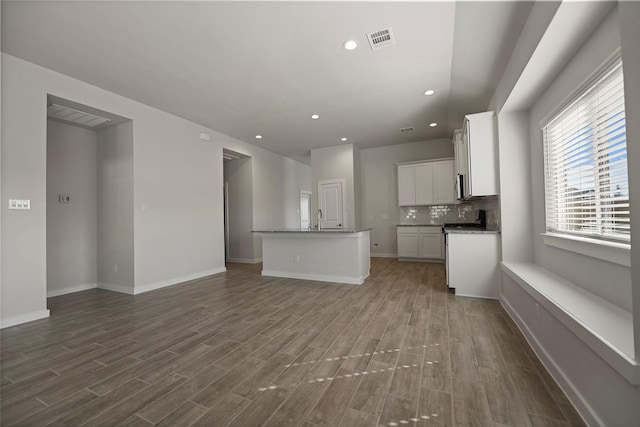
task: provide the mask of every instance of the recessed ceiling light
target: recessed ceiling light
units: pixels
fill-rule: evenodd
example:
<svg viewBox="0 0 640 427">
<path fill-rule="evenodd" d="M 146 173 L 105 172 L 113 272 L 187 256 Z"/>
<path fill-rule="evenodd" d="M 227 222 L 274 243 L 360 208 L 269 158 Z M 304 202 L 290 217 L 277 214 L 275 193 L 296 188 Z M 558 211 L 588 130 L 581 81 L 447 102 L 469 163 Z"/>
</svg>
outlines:
<svg viewBox="0 0 640 427">
<path fill-rule="evenodd" d="M 357 48 L 358 46 L 358 45 L 357 41 L 353 40 L 348 40 L 343 43 L 343 48 L 346 50 L 353 50 Z"/>
<path fill-rule="evenodd" d="M 342 137 L 341 140 L 342 142 L 346 142 L 348 139 L 346 137 Z"/>
<path fill-rule="evenodd" d="M 319 115 L 317 114 L 313 114 L 312 116 L 311 114 L 311 119 L 315 120 L 319 119 Z"/>
<path fill-rule="evenodd" d="M 437 125 L 437 123 L 433 122 L 434 123 L 430 123 L 429 126 L 432 127 L 436 127 Z"/>
<path fill-rule="evenodd" d="M 436 92 L 433 90 L 428 90 L 424 92 L 424 95 L 429 96 L 433 95 Z"/>
<path fill-rule="evenodd" d="M 255 138 L 258 139 L 262 139 L 263 138 L 262 135 L 256 135 Z"/>
</svg>

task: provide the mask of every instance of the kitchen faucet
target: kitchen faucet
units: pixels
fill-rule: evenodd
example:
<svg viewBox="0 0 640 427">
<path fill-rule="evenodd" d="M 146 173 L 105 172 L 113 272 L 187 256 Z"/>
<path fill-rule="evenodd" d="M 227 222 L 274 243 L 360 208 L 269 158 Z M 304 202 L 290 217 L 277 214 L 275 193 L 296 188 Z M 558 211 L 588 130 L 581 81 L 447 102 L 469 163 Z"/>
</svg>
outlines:
<svg viewBox="0 0 640 427">
<path fill-rule="evenodd" d="M 321 220 L 323 217 L 322 210 L 320 209 L 318 209 L 317 218 L 317 227 L 318 231 L 321 231 Z"/>
</svg>

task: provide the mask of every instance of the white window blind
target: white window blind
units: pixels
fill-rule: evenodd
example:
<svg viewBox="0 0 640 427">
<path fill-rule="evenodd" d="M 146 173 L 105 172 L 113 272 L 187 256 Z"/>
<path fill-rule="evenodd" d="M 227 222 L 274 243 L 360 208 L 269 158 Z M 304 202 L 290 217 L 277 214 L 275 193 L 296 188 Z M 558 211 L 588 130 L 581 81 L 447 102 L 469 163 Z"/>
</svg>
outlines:
<svg viewBox="0 0 640 427">
<path fill-rule="evenodd" d="M 627 172 L 627 149 L 622 61 L 618 60 L 612 67 L 607 70 L 574 101 L 553 118 L 544 128 L 546 223 L 548 231 L 604 240 L 630 242 L 629 194 Z"/>
</svg>

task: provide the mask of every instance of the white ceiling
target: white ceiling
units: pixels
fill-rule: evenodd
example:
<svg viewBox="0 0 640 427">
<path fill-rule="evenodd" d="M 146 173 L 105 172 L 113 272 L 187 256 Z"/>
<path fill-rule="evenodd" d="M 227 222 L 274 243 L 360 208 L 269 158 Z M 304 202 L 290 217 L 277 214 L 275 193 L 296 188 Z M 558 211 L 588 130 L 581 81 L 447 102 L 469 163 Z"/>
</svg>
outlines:
<svg viewBox="0 0 640 427">
<path fill-rule="evenodd" d="M 491 97 L 530 10 L 531 2 L 246 2 L 114 2 L 2 1 L 2 51 L 206 126 L 239 139 L 293 158 L 304 158 L 312 148 L 339 145 L 341 136 L 362 148 L 451 137 L 453 129 L 459 128 L 464 114 L 486 110 Z M 364 34 L 391 26 L 397 43 L 372 52 Z M 357 39 L 360 48 L 348 52 L 341 47 L 346 39 Z M 437 91 L 431 98 L 423 95 L 427 88 Z M 402 127 L 414 127 L 414 132 L 399 132 Z M 310 120 L 313 113 L 321 115 L 319 120 Z"/>
</svg>

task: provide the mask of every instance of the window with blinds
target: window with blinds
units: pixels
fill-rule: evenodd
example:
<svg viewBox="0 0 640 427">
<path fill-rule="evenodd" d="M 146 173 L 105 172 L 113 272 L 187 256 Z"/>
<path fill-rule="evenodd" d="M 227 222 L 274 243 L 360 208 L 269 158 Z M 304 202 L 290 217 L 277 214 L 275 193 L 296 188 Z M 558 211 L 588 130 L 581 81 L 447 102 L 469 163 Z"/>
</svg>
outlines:
<svg viewBox="0 0 640 427">
<path fill-rule="evenodd" d="M 630 239 L 629 191 L 627 173 L 627 148 L 622 60 L 618 61 L 608 69 L 574 101 L 553 118 L 543 129 L 544 142 L 545 170 L 546 224 L 548 232 L 576 235 L 583 237 L 629 243 Z"/>
</svg>

